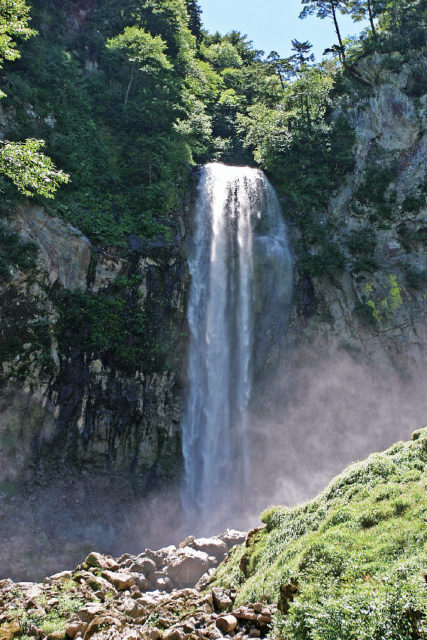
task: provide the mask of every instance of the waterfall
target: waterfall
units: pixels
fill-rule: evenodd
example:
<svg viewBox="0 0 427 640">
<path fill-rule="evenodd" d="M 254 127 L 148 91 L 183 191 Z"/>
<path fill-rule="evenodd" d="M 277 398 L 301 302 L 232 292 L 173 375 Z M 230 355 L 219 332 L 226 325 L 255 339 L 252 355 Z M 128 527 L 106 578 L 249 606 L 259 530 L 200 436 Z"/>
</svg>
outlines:
<svg viewBox="0 0 427 640">
<path fill-rule="evenodd" d="M 188 365 L 188 395 L 182 426 L 183 452 L 185 467 L 185 476 L 182 497 L 185 510 L 203 517 L 215 510 L 215 504 L 234 488 L 248 486 L 250 482 L 251 456 L 251 438 L 248 412 L 256 377 L 279 344 L 285 330 L 292 293 L 292 261 L 287 241 L 286 230 L 276 195 L 262 172 L 251 168 L 209 164 L 201 168 L 194 222 L 188 245 L 188 259 L 191 281 L 188 308 L 188 324 L 191 332 Z"/>
</svg>

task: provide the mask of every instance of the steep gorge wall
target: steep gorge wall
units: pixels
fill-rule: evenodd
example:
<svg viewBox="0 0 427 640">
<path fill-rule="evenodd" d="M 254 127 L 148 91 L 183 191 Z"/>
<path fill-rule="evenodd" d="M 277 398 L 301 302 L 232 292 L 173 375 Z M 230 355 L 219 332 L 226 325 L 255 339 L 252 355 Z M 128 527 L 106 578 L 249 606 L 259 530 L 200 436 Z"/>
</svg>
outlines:
<svg viewBox="0 0 427 640">
<path fill-rule="evenodd" d="M 185 315 L 184 305 L 187 270 L 181 248 L 182 228 L 172 243 L 153 242 L 148 246 L 135 239 L 135 250 L 129 255 L 119 251 L 104 251 L 97 249 L 75 228 L 47 215 L 40 207 L 26 205 L 18 208 L 10 227 L 19 232 L 22 239 L 34 241 L 38 248 L 37 268 L 25 273 L 16 270 L 11 280 L 1 287 L 2 386 L 0 391 L 1 439 L 1 481 L 29 479 L 33 476 L 53 477 L 71 463 L 77 472 L 89 468 L 92 474 L 126 476 L 139 490 L 172 475 L 180 463 L 180 369 L 175 366 L 180 354 Z M 117 363 L 114 359 L 114 344 L 107 345 L 113 353 L 109 362 L 108 351 L 99 356 L 87 334 L 110 329 L 110 323 L 118 323 L 117 332 L 125 331 L 121 323 L 133 306 L 146 314 L 150 341 L 144 354 L 147 358 L 135 363 L 135 370 L 126 371 L 124 358 Z M 108 298 L 101 298 L 102 302 L 124 298 L 130 309 L 97 304 L 98 297 L 108 292 Z M 69 305 L 80 302 L 79 297 L 61 297 L 68 292 L 80 292 L 86 305 L 73 310 Z M 153 364 L 149 356 L 155 357 L 166 338 L 165 353 Z M 76 313 L 83 313 L 82 326 L 71 326 Z M 113 287 L 119 277 L 126 282 L 124 292 Z M 132 352 L 132 336 L 130 332 L 128 349 Z M 102 316 L 98 318 L 88 317 L 89 313 Z M 103 314 L 111 314 L 106 323 Z M 138 285 L 130 285 L 132 277 Z M 134 326 L 135 335 L 141 327 Z M 93 320 L 101 323 L 93 327 Z"/>
<path fill-rule="evenodd" d="M 333 222 L 333 239 L 341 252 L 346 264 L 344 269 L 331 269 L 329 275 L 307 279 L 301 271 L 297 276 L 294 322 L 291 334 L 297 345 L 308 345 L 322 351 L 343 350 L 372 362 L 390 364 L 400 371 L 426 366 L 426 299 L 427 265 L 426 243 L 427 231 L 426 182 L 427 139 L 426 132 L 426 59 L 415 51 L 405 56 L 397 52 L 392 54 L 372 54 L 357 62 L 348 92 L 332 117 L 343 114 L 355 129 L 355 167 L 335 194 L 331 194 L 328 210 L 318 213 L 325 220 Z M 298 232 L 294 227 L 294 238 L 298 239 Z"/>
</svg>

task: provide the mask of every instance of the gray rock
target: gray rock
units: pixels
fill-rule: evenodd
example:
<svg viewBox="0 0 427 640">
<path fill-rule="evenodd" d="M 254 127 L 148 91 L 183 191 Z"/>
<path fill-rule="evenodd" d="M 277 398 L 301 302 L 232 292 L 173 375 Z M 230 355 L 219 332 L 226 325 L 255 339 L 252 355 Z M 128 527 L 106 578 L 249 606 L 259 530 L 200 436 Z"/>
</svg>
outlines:
<svg viewBox="0 0 427 640">
<path fill-rule="evenodd" d="M 169 563 L 166 570 L 168 576 L 177 588 L 182 588 L 194 586 L 209 567 L 208 555 L 204 552 L 198 551 L 189 547 L 185 547 L 177 552 L 172 558 Z"/>
<path fill-rule="evenodd" d="M 223 560 L 228 551 L 228 548 L 226 543 L 218 537 L 214 537 L 210 538 L 200 538 L 194 539 L 190 546 L 195 549 L 206 553 L 210 556 L 214 557 L 219 561 Z"/>
</svg>

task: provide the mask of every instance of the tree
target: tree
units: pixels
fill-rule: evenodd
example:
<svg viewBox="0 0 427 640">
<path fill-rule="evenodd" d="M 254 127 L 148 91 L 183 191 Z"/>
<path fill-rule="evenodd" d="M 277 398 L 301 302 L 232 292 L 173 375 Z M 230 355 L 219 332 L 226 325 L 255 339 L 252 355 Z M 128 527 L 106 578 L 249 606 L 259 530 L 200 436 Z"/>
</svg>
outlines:
<svg viewBox="0 0 427 640">
<path fill-rule="evenodd" d="M 165 53 L 166 44 L 160 36 L 153 36 L 142 28 L 134 26 L 125 28 L 124 32 L 107 41 L 107 47 L 112 50 L 122 50 L 132 64 L 130 79 L 126 90 L 124 102 L 125 108 L 127 104 L 130 91 L 134 76 L 135 66 L 140 71 L 148 73 L 154 73 L 159 70 L 171 70 L 172 66 Z"/>
<path fill-rule="evenodd" d="M 186 0 L 186 4 L 189 21 L 189 26 L 190 30 L 195 37 L 198 43 L 202 40 L 202 26 L 201 17 L 202 11 L 197 1 L 198 0 Z"/>
<path fill-rule="evenodd" d="M 301 42 L 294 38 L 291 42 L 292 46 L 291 49 L 295 52 L 292 58 L 296 71 L 301 71 L 304 66 L 314 61 L 314 54 L 310 52 L 312 48 L 312 44 L 308 41 Z"/>
<path fill-rule="evenodd" d="M 69 176 L 61 171 L 56 170 L 52 160 L 39 151 L 44 147 L 44 140 L 29 139 L 22 143 L 2 141 L 0 148 L 0 172 L 11 180 L 22 194 L 29 196 L 36 194 L 51 198 L 59 185 L 68 182 Z M 26 40 L 35 35 L 36 31 L 29 27 L 29 9 L 24 0 L 0 0 L 0 69 L 6 61 L 13 61 L 20 57 L 16 39 Z M 5 93 L 0 90 L 0 98 L 5 97 Z"/>
<path fill-rule="evenodd" d="M 36 193 L 48 198 L 52 198 L 54 193 L 60 184 L 68 182 L 69 176 L 61 171 L 57 171 L 51 159 L 39 151 L 45 145 L 44 140 L 28 139 L 24 142 L 4 142 L 0 148 L 0 172 L 11 180 L 23 195 L 32 196 Z"/>
<path fill-rule="evenodd" d="M 281 58 L 276 51 L 271 51 L 267 57 L 265 61 L 279 78 L 283 90 L 285 87 L 285 82 L 293 75 L 294 71 L 292 63 L 292 57 L 288 58 Z"/>
<path fill-rule="evenodd" d="M 377 17 L 378 13 L 376 9 L 376 5 L 375 0 L 345 0 L 344 4 L 342 9 L 343 13 L 350 14 L 355 21 L 357 22 L 367 18 L 369 19 L 372 32 L 375 37 L 377 36 L 376 30 L 374 22 L 374 18 Z"/>
<path fill-rule="evenodd" d="M 331 18 L 333 21 L 339 44 L 339 55 L 341 60 L 345 65 L 345 51 L 339 27 L 337 15 L 338 11 L 342 8 L 343 4 L 342 0 L 301 0 L 302 4 L 305 6 L 299 17 L 302 19 L 314 14 L 321 19 Z"/>
</svg>

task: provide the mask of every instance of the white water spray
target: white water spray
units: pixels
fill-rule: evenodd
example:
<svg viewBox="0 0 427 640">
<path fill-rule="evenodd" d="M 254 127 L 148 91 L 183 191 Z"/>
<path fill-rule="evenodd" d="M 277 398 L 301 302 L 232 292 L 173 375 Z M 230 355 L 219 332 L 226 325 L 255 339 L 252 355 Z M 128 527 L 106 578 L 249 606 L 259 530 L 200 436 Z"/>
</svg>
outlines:
<svg viewBox="0 0 427 640">
<path fill-rule="evenodd" d="M 188 320 L 191 333 L 188 369 L 189 390 L 182 429 L 185 481 L 182 493 L 184 507 L 190 513 L 205 517 L 215 511 L 215 506 L 234 491 L 249 485 L 251 464 L 251 438 L 248 412 L 253 390 L 254 375 L 264 367 L 272 347 L 276 350 L 285 329 L 292 293 L 292 261 L 287 242 L 286 230 L 274 191 L 261 171 L 249 168 L 210 164 L 201 169 L 193 232 L 189 244 L 189 264 L 191 283 L 188 311 Z"/>
</svg>

